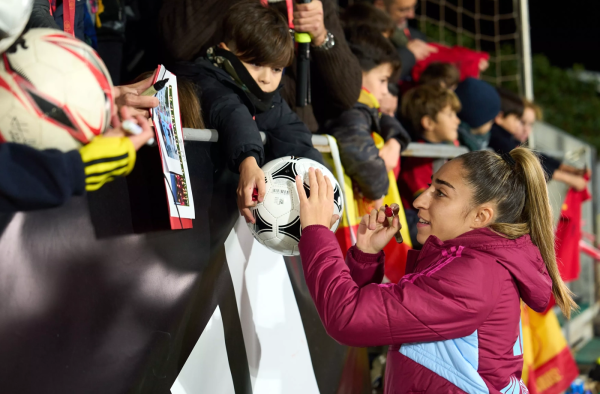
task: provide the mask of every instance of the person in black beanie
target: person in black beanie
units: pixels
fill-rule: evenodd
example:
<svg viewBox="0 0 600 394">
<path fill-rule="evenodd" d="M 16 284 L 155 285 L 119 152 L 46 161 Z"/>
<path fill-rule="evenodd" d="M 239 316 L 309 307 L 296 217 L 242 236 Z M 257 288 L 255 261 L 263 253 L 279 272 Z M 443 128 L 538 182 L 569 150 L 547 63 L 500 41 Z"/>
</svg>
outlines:
<svg viewBox="0 0 600 394">
<path fill-rule="evenodd" d="M 471 151 L 487 149 L 490 138 L 490 131 L 496 117 L 499 113 L 501 108 L 501 102 L 500 97 L 496 89 L 486 82 L 473 78 L 468 78 L 458 84 L 455 92 L 462 105 L 462 110 L 457 114 L 461 121 L 459 128 L 459 142 Z"/>
</svg>

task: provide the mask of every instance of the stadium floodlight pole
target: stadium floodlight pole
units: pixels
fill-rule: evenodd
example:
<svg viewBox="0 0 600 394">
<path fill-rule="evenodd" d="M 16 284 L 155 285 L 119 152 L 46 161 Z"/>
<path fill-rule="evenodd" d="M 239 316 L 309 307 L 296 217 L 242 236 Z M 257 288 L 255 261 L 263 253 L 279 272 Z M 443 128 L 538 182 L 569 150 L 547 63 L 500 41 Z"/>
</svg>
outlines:
<svg viewBox="0 0 600 394">
<path fill-rule="evenodd" d="M 303 33 L 295 32 L 295 40 L 298 45 L 296 79 L 296 107 L 306 107 L 310 102 L 309 88 L 310 74 L 310 48 L 311 38 L 308 33 Z M 297 3 L 302 4 L 310 3 L 312 0 L 297 0 Z"/>
</svg>

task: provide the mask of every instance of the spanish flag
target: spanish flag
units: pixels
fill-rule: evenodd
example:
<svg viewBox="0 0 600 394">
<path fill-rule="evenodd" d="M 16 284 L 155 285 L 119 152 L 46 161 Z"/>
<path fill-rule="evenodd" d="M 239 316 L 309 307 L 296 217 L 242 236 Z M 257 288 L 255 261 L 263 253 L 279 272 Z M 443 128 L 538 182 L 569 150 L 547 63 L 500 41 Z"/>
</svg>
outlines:
<svg viewBox="0 0 600 394">
<path fill-rule="evenodd" d="M 564 392 L 578 375 L 579 371 L 561 329 L 553 309 L 544 314 L 533 311 L 527 305 L 522 305 L 521 312 L 523 356 L 524 361 L 523 370 L 521 378 L 531 394 L 559 394 Z"/>
</svg>

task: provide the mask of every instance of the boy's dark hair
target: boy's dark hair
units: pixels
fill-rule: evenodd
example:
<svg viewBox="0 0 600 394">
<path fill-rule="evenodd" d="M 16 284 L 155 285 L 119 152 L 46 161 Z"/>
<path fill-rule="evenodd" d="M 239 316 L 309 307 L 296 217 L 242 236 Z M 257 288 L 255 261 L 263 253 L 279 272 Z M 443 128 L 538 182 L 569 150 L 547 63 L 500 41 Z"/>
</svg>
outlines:
<svg viewBox="0 0 600 394">
<path fill-rule="evenodd" d="M 459 112 L 461 108 L 461 104 L 455 93 L 448 89 L 435 85 L 421 85 L 410 90 L 402 96 L 402 101 L 401 112 L 402 116 L 409 124 L 416 136 L 420 137 L 424 130 L 422 124 L 422 117 L 429 116 L 432 120 L 437 121 L 437 114 L 449 105 L 454 111 Z"/>
<path fill-rule="evenodd" d="M 392 34 L 395 26 L 393 21 L 389 15 L 384 11 L 377 8 L 371 4 L 362 2 L 350 5 L 340 17 L 345 29 L 350 30 L 362 25 L 367 26 L 383 34 Z"/>
<path fill-rule="evenodd" d="M 265 66 L 288 67 L 292 63 L 294 56 L 294 46 L 287 22 L 275 9 L 264 7 L 259 0 L 244 0 L 232 6 L 226 13 L 223 24 L 224 36 L 223 40 L 232 52 L 241 60 L 245 62 Z"/>
<path fill-rule="evenodd" d="M 525 108 L 525 104 L 522 98 L 517 94 L 509 90 L 504 88 L 499 87 L 496 88 L 501 100 L 501 108 L 502 116 L 506 117 L 510 115 L 515 115 L 520 118 L 523 114 Z"/>
<path fill-rule="evenodd" d="M 391 80 L 397 79 L 401 66 L 401 61 L 398 53 L 389 40 L 384 37 L 381 33 L 365 25 L 360 25 L 345 31 L 349 46 L 353 54 L 357 57 L 362 71 L 367 72 L 385 63 L 390 63 L 392 67 L 392 76 Z"/>
<path fill-rule="evenodd" d="M 423 71 L 419 79 L 419 84 L 431 84 L 440 85 L 444 82 L 446 89 L 457 85 L 460 81 L 460 72 L 455 66 L 449 63 L 433 62 Z"/>
<path fill-rule="evenodd" d="M 391 95 L 395 97 L 399 97 L 399 94 L 400 92 L 398 84 L 396 82 L 390 81 L 392 82 L 388 82 L 388 90 Z"/>
</svg>

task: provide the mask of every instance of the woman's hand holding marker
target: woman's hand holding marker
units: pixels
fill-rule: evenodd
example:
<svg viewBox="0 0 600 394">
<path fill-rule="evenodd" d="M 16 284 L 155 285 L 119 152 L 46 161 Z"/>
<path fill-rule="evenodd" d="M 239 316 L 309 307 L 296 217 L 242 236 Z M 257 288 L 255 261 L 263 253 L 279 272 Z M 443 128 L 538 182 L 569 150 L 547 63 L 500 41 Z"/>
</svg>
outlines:
<svg viewBox="0 0 600 394">
<path fill-rule="evenodd" d="M 373 209 L 371 213 L 363 216 L 358 228 L 358 237 L 356 247 L 363 252 L 373 254 L 379 253 L 389 242 L 392 237 L 396 236 L 396 240 L 401 243 L 402 239 L 399 235 L 401 227 L 398 215 L 399 207 L 396 203 L 390 206 L 384 205 L 378 210 Z"/>
</svg>

